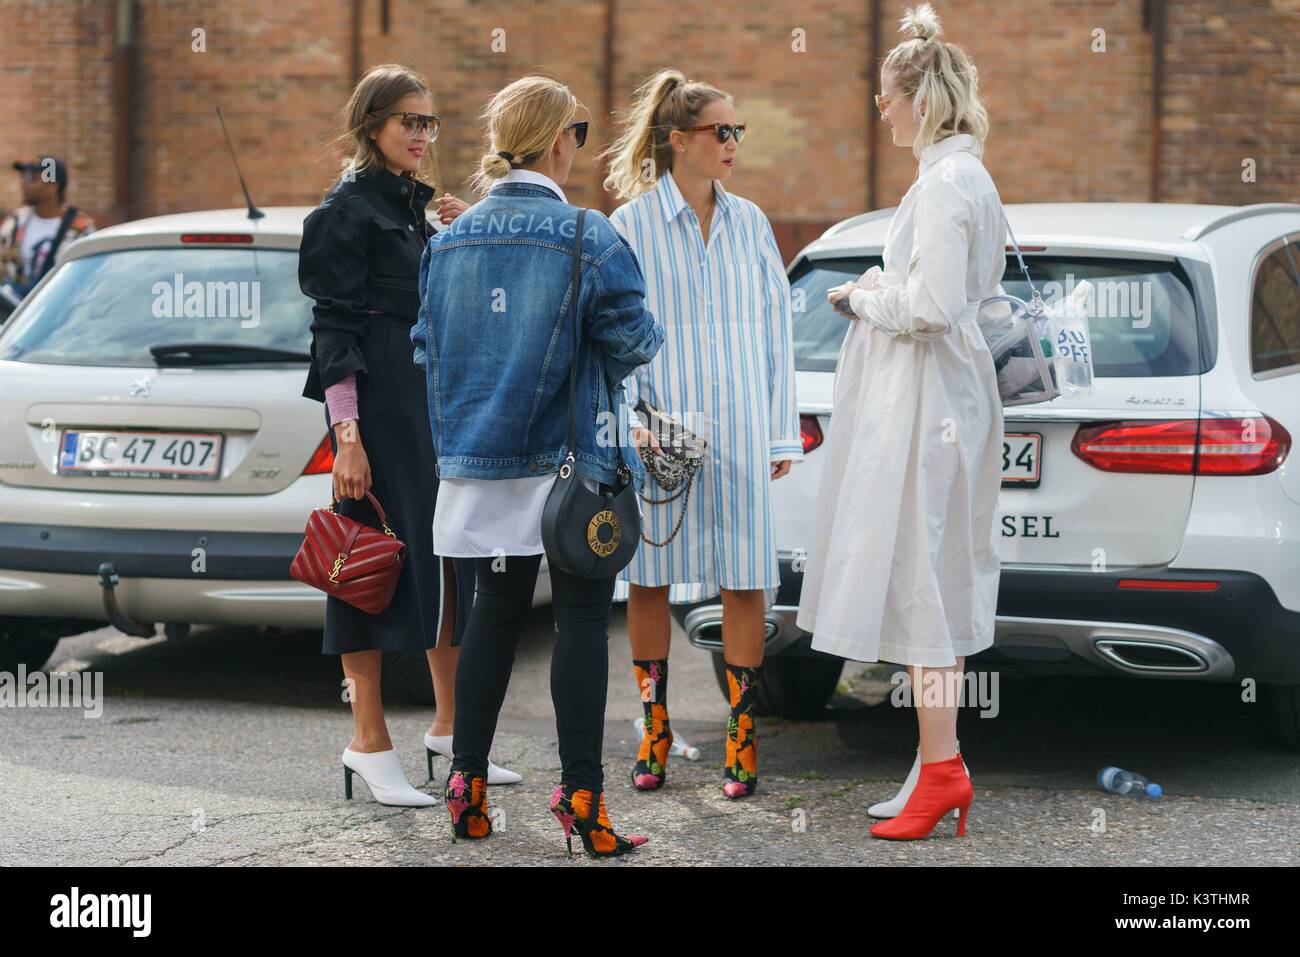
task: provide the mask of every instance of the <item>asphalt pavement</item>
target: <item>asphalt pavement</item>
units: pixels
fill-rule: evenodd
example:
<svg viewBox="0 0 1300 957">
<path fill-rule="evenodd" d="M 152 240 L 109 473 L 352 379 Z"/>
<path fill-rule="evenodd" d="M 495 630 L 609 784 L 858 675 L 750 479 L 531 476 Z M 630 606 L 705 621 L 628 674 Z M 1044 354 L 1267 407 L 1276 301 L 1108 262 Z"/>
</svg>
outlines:
<svg viewBox="0 0 1300 957">
<path fill-rule="evenodd" d="M 752 864 L 1295 865 L 1300 862 L 1300 757 L 1270 739 L 1265 705 L 1242 703 L 1237 686 L 1059 677 L 1000 677 L 997 717 L 964 712 L 958 732 L 976 790 L 964 839 L 948 818 L 925 841 L 889 842 L 869 837 L 866 807 L 893 795 L 913 760 L 915 716 L 890 702 L 892 666 L 849 663 L 833 705 L 815 722 L 758 718 L 760 785 L 754 797 L 731 802 L 718 790 L 727 710 L 708 658 L 675 631 L 668 697 L 674 730 L 703 752 L 698 762 L 673 756 L 662 791 L 637 793 L 628 780 L 635 750 L 632 722 L 640 713 L 621 605 L 611 626 L 611 678 L 605 744 L 606 800 L 616 828 L 649 836 L 649 842 L 624 859 L 594 862 L 577 852 L 571 866 Z M 548 682 L 551 629 L 547 609 L 538 609 L 520 648 L 493 750 L 493 759 L 524 774 L 524 783 L 489 789 L 498 831 L 486 841 L 453 843 L 444 808 L 393 809 L 376 804 L 358 780 L 354 801 L 344 801 L 340 755 L 352 732 L 337 659 L 319 654 L 319 634 L 200 628 L 183 640 L 132 639 L 107 628 L 63 640 L 49 667 L 103 672 L 102 715 L 55 707 L 0 708 L 0 865 L 569 864 L 560 828 L 546 809 L 559 772 Z M 437 795 L 447 768 L 440 758 L 428 785 L 422 739 L 432 714 L 425 708 L 390 703 L 389 728 L 411 781 Z M 1095 774 L 1110 763 L 1141 772 L 1165 788 L 1159 801 L 1110 795 L 1096 788 Z"/>
</svg>

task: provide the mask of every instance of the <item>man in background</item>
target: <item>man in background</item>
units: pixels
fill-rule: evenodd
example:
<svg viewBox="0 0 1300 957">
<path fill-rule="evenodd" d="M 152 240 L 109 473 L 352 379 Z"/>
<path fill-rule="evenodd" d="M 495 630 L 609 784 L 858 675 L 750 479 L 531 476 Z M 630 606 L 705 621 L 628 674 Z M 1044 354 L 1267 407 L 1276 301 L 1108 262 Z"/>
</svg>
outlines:
<svg viewBox="0 0 1300 957">
<path fill-rule="evenodd" d="M 59 250 L 77 238 L 94 230 L 93 220 L 66 203 L 68 172 L 63 161 L 52 156 L 43 156 L 32 162 L 15 161 L 11 166 L 21 175 L 21 188 L 24 205 L 0 223 L 0 284 L 10 300 L 20 301 L 52 267 Z"/>
</svg>

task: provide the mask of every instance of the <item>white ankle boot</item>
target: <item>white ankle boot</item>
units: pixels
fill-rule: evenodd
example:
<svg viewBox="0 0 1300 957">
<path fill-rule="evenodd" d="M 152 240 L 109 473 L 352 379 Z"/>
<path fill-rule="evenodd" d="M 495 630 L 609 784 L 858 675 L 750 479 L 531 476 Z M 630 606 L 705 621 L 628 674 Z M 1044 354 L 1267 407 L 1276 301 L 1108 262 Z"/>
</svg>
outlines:
<svg viewBox="0 0 1300 957">
<path fill-rule="evenodd" d="M 352 777 L 354 773 L 360 776 L 377 802 L 389 806 L 414 807 L 432 806 L 440 802 L 434 797 L 414 788 L 406 777 L 397 752 L 393 749 L 378 752 L 364 753 L 345 748 L 341 759 L 345 770 L 345 797 L 352 800 Z"/>
<path fill-rule="evenodd" d="M 892 818 L 901 813 L 917 782 L 919 777 L 921 762 L 918 748 L 913 765 L 901 789 L 893 799 L 872 805 L 868 810 L 868 815 L 877 818 Z M 953 816 L 957 818 L 960 809 L 954 809 Z M 960 745 L 958 741 L 956 751 L 960 754 Z M 963 767 L 969 773 L 963 759 Z"/>
<path fill-rule="evenodd" d="M 453 758 L 453 735 L 433 736 L 426 733 L 424 737 L 428 767 L 429 779 L 433 780 L 433 770 L 432 763 L 433 755 L 437 754 L 450 760 Z M 489 760 L 487 780 L 487 785 L 499 785 L 517 783 L 522 780 L 522 776 L 516 772 L 499 767 Z"/>
</svg>

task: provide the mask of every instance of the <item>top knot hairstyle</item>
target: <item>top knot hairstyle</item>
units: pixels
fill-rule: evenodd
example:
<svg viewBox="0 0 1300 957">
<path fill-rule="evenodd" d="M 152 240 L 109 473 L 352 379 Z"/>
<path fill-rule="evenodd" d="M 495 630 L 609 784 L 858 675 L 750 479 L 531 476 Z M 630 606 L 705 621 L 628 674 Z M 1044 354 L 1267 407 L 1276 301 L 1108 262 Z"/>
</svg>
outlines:
<svg viewBox="0 0 1300 957">
<path fill-rule="evenodd" d="M 480 160 L 480 168 L 471 179 L 471 186 L 481 194 L 485 194 L 497 180 L 507 175 L 513 168 L 530 165 L 547 153 L 560 135 L 584 106 L 562 82 L 546 76 L 530 75 L 513 82 L 494 95 L 481 114 L 487 142 L 486 153 Z"/>
<path fill-rule="evenodd" d="M 695 126 L 703 109 L 716 98 L 734 102 L 730 94 L 707 83 L 689 80 L 678 70 L 664 69 L 655 74 L 634 92 L 631 106 L 620 115 L 624 130 L 599 158 L 608 160 L 608 174 L 602 185 L 622 200 L 629 200 L 653 187 L 664 170 L 671 170 L 673 163 L 673 150 L 669 137 L 671 131 Z"/>
<path fill-rule="evenodd" d="M 881 73 L 893 74 L 898 89 L 913 100 L 913 110 L 919 112 L 921 102 L 926 106 L 912 150 L 918 157 L 923 149 L 935 142 L 955 134 L 965 133 L 973 135 L 981 150 L 988 134 L 989 124 L 987 113 L 978 95 L 978 75 L 972 60 L 962 47 L 943 40 L 940 20 L 932 5 L 928 2 L 906 10 L 900 21 L 900 31 L 909 37 L 892 49 L 882 62 Z"/>
</svg>

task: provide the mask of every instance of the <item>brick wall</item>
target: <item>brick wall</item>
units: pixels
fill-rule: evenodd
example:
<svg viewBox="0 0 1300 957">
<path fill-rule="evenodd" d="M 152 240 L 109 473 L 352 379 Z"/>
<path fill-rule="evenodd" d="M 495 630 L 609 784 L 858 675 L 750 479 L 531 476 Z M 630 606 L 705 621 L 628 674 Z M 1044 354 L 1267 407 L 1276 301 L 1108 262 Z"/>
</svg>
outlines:
<svg viewBox="0 0 1300 957">
<path fill-rule="evenodd" d="M 8 168 L 14 159 L 31 159 L 41 152 L 55 153 L 68 163 L 74 191 L 73 201 L 94 213 L 104 213 L 112 206 L 112 156 L 111 87 L 107 80 L 112 51 L 112 18 L 105 3 L 81 2 L 44 3 L 34 0 L 0 0 L 0 208 L 11 209 L 20 202 L 17 174 Z"/>
<path fill-rule="evenodd" d="M 330 142 L 351 86 L 354 44 L 362 66 L 401 61 L 428 75 L 444 127 L 435 151 L 438 185 L 470 199 L 465 184 L 484 148 L 477 114 L 492 92 L 524 73 L 542 69 L 564 78 L 593 113 L 593 130 L 567 189 L 575 202 L 607 207 L 594 157 L 611 133 L 604 109 L 607 4 L 601 0 L 361 0 L 358 36 L 349 0 L 140 0 L 131 114 L 136 132 L 129 149 L 134 216 L 242 203 L 212 108 L 222 104 L 254 197 L 260 204 L 313 204 L 332 180 L 340 161 Z M 1239 203 L 1296 200 L 1300 160 L 1300 0 L 1241 0 L 1230 7 L 1206 0 L 1169 2 L 1165 46 L 1165 96 L 1158 185 L 1151 179 L 1153 58 L 1139 0 L 939 0 L 947 38 L 963 44 L 975 58 L 993 127 L 985 158 L 1005 201 L 1145 201 L 1156 184 L 1166 201 Z M 915 174 L 910 150 L 895 148 L 870 103 L 869 2 L 620 2 L 614 3 L 613 86 L 615 107 L 652 71 L 667 64 L 732 91 L 751 130 L 729 188 L 758 202 L 779 227 L 787 253 L 822 226 L 867 206 L 873 124 L 876 128 L 877 206 L 895 204 Z M 49 151 L 65 156 L 72 168 L 74 201 L 106 221 L 113 205 L 114 107 L 111 84 L 116 0 L 0 0 L 0 160 Z M 904 3 L 881 3 L 881 54 L 892 47 Z M 16 177 L 0 176 L 0 208 L 18 202 Z M 1255 160 L 1257 182 L 1241 182 L 1241 163 Z M 206 52 L 194 52 L 193 30 L 205 30 Z M 791 49 L 796 28 L 806 37 L 806 53 Z M 1097 30 L 1105 31 L 1105 53 L 1091 50 Z"/>
<path fill-rule="evenodd" d="M 1161 200 L 1172 202 L 1220 202 L 1233 204 L 1300 201 L 1300 0 L 1237 0 L 1230 4 L 1194 0 L 1170 4 L 1161 166 Z M 1254 160 L 1254 183 L 1243 182 L 1243 160 Z"/>
</svg>

